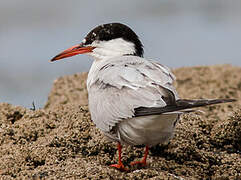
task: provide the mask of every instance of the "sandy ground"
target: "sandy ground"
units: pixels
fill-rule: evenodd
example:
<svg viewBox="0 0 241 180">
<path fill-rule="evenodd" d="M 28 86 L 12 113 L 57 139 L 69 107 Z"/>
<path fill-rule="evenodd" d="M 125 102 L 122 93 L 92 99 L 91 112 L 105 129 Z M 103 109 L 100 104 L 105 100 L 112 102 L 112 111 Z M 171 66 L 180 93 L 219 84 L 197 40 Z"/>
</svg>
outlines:
<svg viewBox="0 0 241 180">
<path fill-rule="evenodd" d="M 49 95 L 48 101 L 43 109 L 33 110 L 0 102 L 0 179 L 123 179 L 241 179 L 241 68 L 228 65 L 180 68 L 174 70 L 177 80 L 176 86 L 181 98 L 237 98 L 237 102 L 201 108 L 206 114 L 189 114 L 183 115 L 181 120 L 177 127 L 175 137 L 166 145 L 159 145 L 151 149 L 147 168 L 132 167 L 129 172 L 121 172 L 108 166 L 117 161 L 116 144 L 108 142 L 90 120 L 87 103 L 87 93 L 85 83 L 87 74 L 85 73 L 62 77 L 56 80 Z M 127 164 L 142 157 L 143 147 L 123 147 L 123 162 Z"/>
</svg>

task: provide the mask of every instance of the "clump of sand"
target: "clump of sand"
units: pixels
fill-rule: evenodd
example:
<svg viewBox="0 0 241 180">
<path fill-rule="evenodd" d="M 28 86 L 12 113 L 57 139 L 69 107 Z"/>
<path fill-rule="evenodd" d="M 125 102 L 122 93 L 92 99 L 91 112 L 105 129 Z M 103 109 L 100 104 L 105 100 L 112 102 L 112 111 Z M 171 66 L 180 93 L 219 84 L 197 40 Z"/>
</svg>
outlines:
<svg viewBox="0 0 241 180">
<path fill-rule="evenodd" d="M 0 102 L 0 179 L 59 179 L 91 179 L 182 179 L 241 179 L 241 68 L 228 65 L 180 68 L 173 71 L 177 79 L 176 86 L 181 98 L 236 98 L 238 102 L 200 108 L 206 114 L 187 114 L 183 116 L 177 127 L 176 134 L 169 144 L 156 146 L 151 149 L 147 167 L 143 168 L 134 167 L 128 172 L 121 172 L 108 166 L 117 161 L 115 143 L 108 142 L 90 120 L 87 103 L 87 93 L 85 83 L 87 74 L 83 73 L 62 77 L 55 81 L 46 106 L 42 109 L 36 111 Z M 135 159 L 141 158 L 144 148 L 128 147 L 123 148 L 123 162 L 128 164 Z"/>
</svg>

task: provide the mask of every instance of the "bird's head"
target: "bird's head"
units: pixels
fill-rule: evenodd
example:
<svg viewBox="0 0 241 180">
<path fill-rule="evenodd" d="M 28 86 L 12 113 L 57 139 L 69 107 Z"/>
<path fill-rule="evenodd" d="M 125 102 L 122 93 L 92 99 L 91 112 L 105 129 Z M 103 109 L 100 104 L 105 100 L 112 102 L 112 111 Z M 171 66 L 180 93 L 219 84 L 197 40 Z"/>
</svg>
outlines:
<svg viewBox="0 0 241 180">
<path fill-rule="evenodd" d="M 92 56 L 96 60 L 108 59 L 110 58 L 127 55 L 131 55 L 143 57 L 143 46 L 137 35 L 127 26 L 123 24 L 117 23 L 110 23 L 108 24 L 104 24 L 99 26 L 95 28 L 90 32 L 87 35 L 81 43 L 70 48 L 62 52 L 50 60 L 54 61 L 69 57 L 80 54 L 86 54 Z"/>
</svg>

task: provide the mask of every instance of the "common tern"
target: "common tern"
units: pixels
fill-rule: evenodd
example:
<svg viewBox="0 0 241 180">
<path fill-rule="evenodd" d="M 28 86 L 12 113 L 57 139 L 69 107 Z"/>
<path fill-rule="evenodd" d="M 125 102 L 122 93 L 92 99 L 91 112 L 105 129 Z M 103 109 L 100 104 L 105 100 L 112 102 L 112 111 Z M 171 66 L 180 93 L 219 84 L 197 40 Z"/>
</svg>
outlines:
<svg viewBox="0 0 241 180">
<path fill-rule="evenodd" d="M 144 156 L 141 161 L 132 162 L 131 165 L 139 164 L 145 166 L 148 153 L 149 147 L 162 143 L 166 143 L 173 137 L 175 128 L 180 118 L 181 114 L 196 111 L 190 108 L 235 101 L 234 99 L 200 99 L 194 100 L 180 99 L 173 85 L 175 78 L 169 68 L 157 62 L 143 58 L 143 45 L 134 31 L 126 25 L 119 23 L 110 23 L 98 26 L 88 33 L 81 43 L 65 50 L 50 60 L 54 61 L 80 54 L 86 54 L 94 58 L 93 63 L 88 74 L 87 83 L 89 106 L 91 118 L 98 128 L 112 141 L 116 141 L 118 145 L 119 159 L 118 163 L 110 166 L 126 171 L 121 159 L 121 152 L 122 144 L 133 145 L 146 145 Z"/>
</svg>

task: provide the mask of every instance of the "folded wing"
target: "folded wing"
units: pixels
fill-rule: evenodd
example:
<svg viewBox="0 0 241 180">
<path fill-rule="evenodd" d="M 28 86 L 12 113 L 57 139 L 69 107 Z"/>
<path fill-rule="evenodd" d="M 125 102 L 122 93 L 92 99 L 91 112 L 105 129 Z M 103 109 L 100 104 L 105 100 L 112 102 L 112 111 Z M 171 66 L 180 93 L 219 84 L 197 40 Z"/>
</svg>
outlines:
<svg viewBox="0 0 241 180">
<path fill-rule="evenodd" d="M 89 106 L 91 106 L 91 116 L 97 127 L 106 132 L 108 132 L 118 123 L 124 120 L 135 116 L 136 108 L 143 107 L 163 107 L 174 104 L 178 97 L 173 85 L 174 76 L 169 69 L 155 62 L 145 60 L 145 59 L 133 56 L 124 56 L 117 60 L 108 62 L 99 67 L 98 73 L 95 73 L 96 77 L 91 77 L 93 82 L 89 84 Z"/>
</svg>

